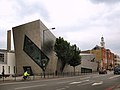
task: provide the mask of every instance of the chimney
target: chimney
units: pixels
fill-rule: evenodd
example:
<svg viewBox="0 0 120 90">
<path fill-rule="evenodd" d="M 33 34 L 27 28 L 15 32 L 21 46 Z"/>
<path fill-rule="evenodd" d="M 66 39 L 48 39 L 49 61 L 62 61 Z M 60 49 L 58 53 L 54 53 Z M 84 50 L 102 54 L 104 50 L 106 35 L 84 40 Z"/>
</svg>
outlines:
<svg viewBox="0 0 120 90">
<path fill-rule="evenodd" d="M 11 50 L 11 30 L 8 30 L 7 33 L 7 49 L 8 51 Z"/>
</svg>

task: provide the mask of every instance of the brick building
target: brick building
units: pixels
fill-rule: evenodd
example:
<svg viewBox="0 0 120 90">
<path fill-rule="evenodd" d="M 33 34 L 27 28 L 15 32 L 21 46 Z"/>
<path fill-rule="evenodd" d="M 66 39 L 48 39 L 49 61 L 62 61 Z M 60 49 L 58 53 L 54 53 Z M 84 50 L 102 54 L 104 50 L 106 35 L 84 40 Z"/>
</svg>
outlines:
<svg viewBox="0 0 120 90">
<path fill-rule="evenodd" d="M 114 56 L 115 58 L 114 53 L 111 52 L 110 49 L 106 49 L 105 46 L 104 38 L 102 36 L 101 39 L 100 46 L 98 45 L 96 45 L 93 49 L 85 51 L 82 51 L 82 53 L 88 53 L 96 55 L 95 56 L 95 60 L 98 64 L 98 69 L 101 68 L 110 69 L 114 68 L 115 64 L 115 60 Z"/>
</svg>

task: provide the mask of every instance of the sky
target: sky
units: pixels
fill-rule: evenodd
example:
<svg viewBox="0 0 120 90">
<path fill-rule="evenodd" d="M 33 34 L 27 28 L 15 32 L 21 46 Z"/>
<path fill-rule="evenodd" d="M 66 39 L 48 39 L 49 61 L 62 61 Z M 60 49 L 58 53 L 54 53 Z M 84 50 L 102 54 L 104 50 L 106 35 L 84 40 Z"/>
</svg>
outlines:
<svg viewBox="0 0 120 90">
<path fill-rule="evenodd" d="M 93 48 L 97 45 L 100 45 L 100 41 L 102 36 L 104 37 L 105 44 L 105 48 L 109 49 L 114 53 L 120 55 L 120 0 L 1 0 L 0 5 L 0 49 L 6 49 L 7 43 L 7 30 L 12 30 L 12 26 L 13 27 L 26 23 L 40 19 L 45 25 L 49 28 L 55 27 L 57 29 L 51 31 L 57 38 L 62 37 L 66 40 L 72 44 L 76 44 L 80 49 L 81 50 L 89 50 Z M 13 42 L 12 44 L 12 49 L 13 47 Z"/>
</svg>

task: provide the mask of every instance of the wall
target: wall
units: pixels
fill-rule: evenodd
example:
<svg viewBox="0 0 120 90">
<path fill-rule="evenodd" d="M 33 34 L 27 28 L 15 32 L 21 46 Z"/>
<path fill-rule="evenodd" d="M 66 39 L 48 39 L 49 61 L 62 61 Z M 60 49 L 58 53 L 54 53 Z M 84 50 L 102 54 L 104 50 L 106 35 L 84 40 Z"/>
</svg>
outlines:
<svg viewBox="0 0 120 90">
<path fill-rule="evenodd" d="M 16 63 L 17 68 L 16 72 L 18 75 L 23 74 L 24 70 L 23 71 L 23 66 L 31 66 L 32 70 L 34 74 L 38 74 L 42 73 L 42 69 L 31 59 L 33 58 L 31 58 L 23 51 L 24 39 L 25 35 L 31 39 L 29 40 L 33 40 L 31 41 L 41 50 L 43 50 L 43 45 L 42 47 L 43 43 L 43 30 L 46 30 L 47 28 L 40 20 L 36 20 L 36 21 L 31 22 L 18 26 L 12 28 L 13 32 L 14 44 L 15 49 Z M 50 60 L 46 69 L 46 72 L 51 71 L 55 72 L 56 68 L 57 62 L 55 58 L 56 57 L 53 51 L 49 53 L 44 52 L 49 58 Z M 44 34 L 45 34 L 44 37 L 45 36 L 44 40 L 45 38 L 45 42 L 49 39 L 54 41 L 55 39 L 54 35 L 48 30 L 48 32 L 47 30 Z"/>
<path fill-rule="evenodd" d="M 2 74 L 3 68 L 4 65 L 5 74 L 8 74 L 13 75 L 15 70 L 15 54 L 12 52 L 3 52 L 6 56 L 8 58 L 4 58 L 8 61 L 5 63 L 0 63 L 0 74 Z M 9 71 L 9 69 L 10 69 L 10 70 Z"/>
<path fill-rule="evenodd" d="M 81 72 L 81 68 L 85 68 L 90 69 L 93 71 L 97 71 L 97 67 L 98 65 L 95 60 L 94 61 L 95 55 L 93 54 L 81 54 L 81 64 L 77 66 L 76 65 L 75 72 Z M 64 69 L 64 72 L 74 72 L 74 70 L 72 66 L 68 65 L 66 65 Z"/>
</svg>

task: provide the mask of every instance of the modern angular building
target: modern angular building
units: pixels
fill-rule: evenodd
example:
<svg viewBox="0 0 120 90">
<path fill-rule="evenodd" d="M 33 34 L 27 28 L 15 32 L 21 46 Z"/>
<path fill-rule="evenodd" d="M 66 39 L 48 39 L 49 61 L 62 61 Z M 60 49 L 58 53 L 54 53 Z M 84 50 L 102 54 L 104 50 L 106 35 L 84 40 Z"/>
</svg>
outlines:
<svg viewBox="0 0 120 90">
<path fill-rule="evenodd" d="M 16 70 L 16 74 L 18 75 L 22 75 L 26 70 L 29 71 L 30 74 L 41 74 L 44 70 L 47 73 L 51 73 L 60 72 L 60 67 L 61 63 L 58 60 L 56 55 L 55 54 L 54 50 L 53 50 L 56 38 L 50 31 L 40 20 L 36 20 L 36 21 L 31 22 L 21 25 L 17 26 L 12 28 L 13 32 L 14 45 L 15 53 L 15 58 L 16 64 L 15 62 Z M 92 60 L 90 59 L 94 57 L 93 55 L 89 55 L 91 56 L 86 58 L 88 59 L 82 61 L 81 65 L 78 66 L 77 71 L 81 72 L 83 68 L 84 69 L 88 69 L 92 71 L 95 71 L 96 69 L 96 62 L 86 61 L 87 60 Z M 63 72 L 73 72 L 72 67 L 68 65 L 66 65 Z M 92 64 L 88 66 L 86 65 L 89 65 L 84 63 L 87 63 L 89 62 Z M 94 69 L 93 67 L 94 65 Z"/>
<path fill-rule="evenodd" d="M 16 74 L 19 75 L 23 74 L 23 72 L 27 70 L 30 74 L 39 74 L 43 72 L 44 71 L 50 73 L 52 73 L 56 71 L 57 65 L 57 58 L 54 51 L 53 52 L 53 48 L 56 38 L 50 31 L 40 20 L 36 20 L 36 21 L 31 22 L 18 26 L 12 28 L 13 32 L 14 46 L 15 51 L 16 67 Z"/>
<path fill-rule="evenodd" d="M 36 21 L 31 22 L 17 26 L 12 28 L 13 33 L 14 49 L 12 52 L 11 48 L 11 30 L 8 31 L 7 36 L 7 50 L 1 50 L 0 48 L 0 76 L 4 68 L 5 72 L 5 74 L 12 75 L 16 74 L 17 75 L 23 75 L 24 71 L 28 70 L 27 71 L 32 75 L 32 74 L 39 75 L 44 72 L 51 74 L 50 73 L 60 72 L 61 62 L 60 62 L 55 54 L 54 50 L 53 50 L 56 38 L 51 32 L 40 20 L 36 20 Z M 82 54 L 81 57 L 81 64 L 76 67 L 76 72 L 87 72 L 96 71 L 97 66 L 96 62 L 92 61 L 95 56 L 92 54 Z M 64 72 L 74 72 L 73 69 L 73 67 L 69 65 L 66 65 L 63 71 Z M 54 29 L 53 27 L 52 29 Z"/>
</svg>

